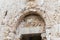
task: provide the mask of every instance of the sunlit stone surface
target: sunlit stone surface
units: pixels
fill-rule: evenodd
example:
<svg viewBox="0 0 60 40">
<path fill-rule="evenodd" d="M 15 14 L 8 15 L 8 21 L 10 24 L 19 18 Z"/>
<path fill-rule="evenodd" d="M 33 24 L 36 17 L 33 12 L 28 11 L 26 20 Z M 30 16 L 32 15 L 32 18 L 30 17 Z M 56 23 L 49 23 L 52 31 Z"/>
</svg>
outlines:
<svg viewBox="0 0 60 40">
<path fill-rule="evenodd" d="M 0 40 L 20 40 L 21 36 L 21 34 L 25 34 L 36 33 L 41 33 L 41 38 L 42 36 L 43 40 L 60 40 L 60 0 L 0 0 Z M 37 16 L 35 15 L 39 15 L 39 17 Z M 32 14 L 34 15 L 29 15 Z M 31 13 L 32 12 L 34 13 Z M 28 15 L 30 16 L 27 16 Z"/>
</svg>

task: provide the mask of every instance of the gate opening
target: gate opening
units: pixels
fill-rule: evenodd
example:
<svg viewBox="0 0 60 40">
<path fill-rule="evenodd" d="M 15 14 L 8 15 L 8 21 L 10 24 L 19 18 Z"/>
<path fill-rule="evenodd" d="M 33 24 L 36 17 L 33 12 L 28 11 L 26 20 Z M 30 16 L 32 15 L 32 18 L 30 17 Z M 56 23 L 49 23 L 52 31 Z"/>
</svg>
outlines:
<svg viewBox="0 0 60 40">
<path fill-rule="evenodd" d="M 21 39 L 19 40 L 42 40 L 41 33 L 36 33 L 34 34 L 23 34 L 21 35 Z"/>
</svg>

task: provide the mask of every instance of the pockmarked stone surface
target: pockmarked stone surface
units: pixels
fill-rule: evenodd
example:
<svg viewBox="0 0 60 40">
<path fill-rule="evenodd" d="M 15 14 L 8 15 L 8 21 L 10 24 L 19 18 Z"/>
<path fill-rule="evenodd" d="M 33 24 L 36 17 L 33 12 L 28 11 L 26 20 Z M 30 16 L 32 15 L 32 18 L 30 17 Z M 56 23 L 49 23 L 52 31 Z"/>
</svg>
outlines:
<svg viewBox="0 0 60 40">
<path fill-rule="evenodd" d="M 42 40 L 60 40 L 60 0 L 0 0 L 0 40 L 20 40 L 21 39 L 21 35 L 24 34 L 40 33 L 42 38 Z"/>
</svg>

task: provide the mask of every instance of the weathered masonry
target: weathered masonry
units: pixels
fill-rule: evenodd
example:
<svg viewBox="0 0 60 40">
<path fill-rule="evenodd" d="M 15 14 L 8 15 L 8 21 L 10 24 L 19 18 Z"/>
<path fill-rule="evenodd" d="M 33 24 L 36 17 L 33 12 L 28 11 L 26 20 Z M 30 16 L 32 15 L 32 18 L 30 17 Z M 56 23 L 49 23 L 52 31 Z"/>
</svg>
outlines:
<svg viewBox="0 0 60 40">
<path fill-rule="evenodd" d="M 0 40 L 60 40 L 60 0 L 0 0 Z"/>
<path fill-rule="evenodd" d="M 44 37 L 46 40 L 46 35 L 45 37 L 46 32 L 45 27 L 45 23 L 44 19 L 39 15 L 41 14 L 33 11 L 29 11 L 31 12 L 25 13 L 27 14 L 22 16 L 21 15 L 22 19 L 23 20 L 19 21 L 18 25 L 19 24 L 17 28 L 17 31 L 19 32 L 16 32 L 18 36 L 19 35 L 22 34 L 20 35 L 25 34 L 27 34 L 28 36 L 33 35 L 35 36 L 35 34 L 38 35 L 42 38 L 41 40 L 43 39 L 44 40 Z M 29 33 L 30 35 L 28 35 Z M 38 37 L 37 35 L 36 37 Z M 29 39 L 30 40 L 32 38 Z M 27 40 L 26 38 L 25 40 Z M 39 34 L 40 34 L 41 35 L 39 35 Z M 43 35 L 45 36 L 42 36 Z M 33 40 L 34 39 L 32 39 L 32 40 Z M 40 39 L 39 38 L 39 40 L 40 40 Z"/>
</svg>

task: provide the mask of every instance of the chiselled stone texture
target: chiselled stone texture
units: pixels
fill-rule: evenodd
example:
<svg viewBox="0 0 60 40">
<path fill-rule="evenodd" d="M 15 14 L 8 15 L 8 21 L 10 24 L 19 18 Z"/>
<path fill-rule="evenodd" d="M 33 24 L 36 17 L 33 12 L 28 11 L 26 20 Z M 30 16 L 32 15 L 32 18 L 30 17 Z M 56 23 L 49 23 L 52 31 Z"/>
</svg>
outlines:
<svg viewBox="0 0 60 40">
<path fill-rule="evenodd" d="M 41 33 L 41 35 L 43 39 L 44 40 L 60 40 L 60 0 L 0 0 L 0 40 L 20 40 L 21 33 L 22 34 L 35 33 Z M 35 14 L 38 15 L 39 15 L 39 17 L 35 16 Z M 27 15 L 31 15 L 29 16 L 25 17 Z M 29 12 L 33 12 L 34 13 L 29 13 Z M 34 15 L 31 16 L 32 15 L 29 14 L 34 14 Z M 42 26 L 39 26 L 40 25 Z M 45 31 L 42 31 L 43 30 Z"/>
</svg>

